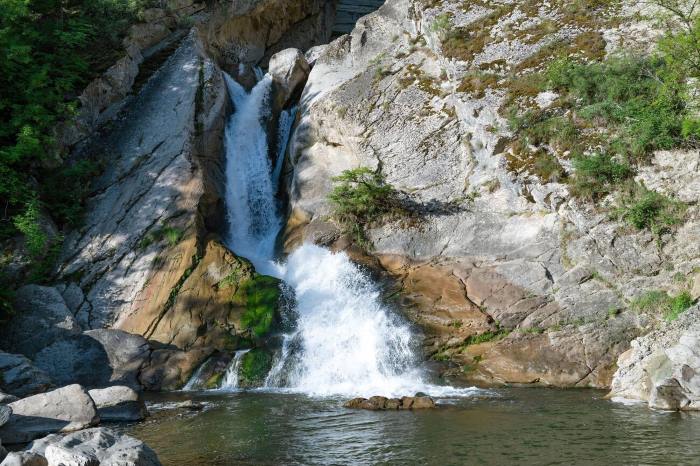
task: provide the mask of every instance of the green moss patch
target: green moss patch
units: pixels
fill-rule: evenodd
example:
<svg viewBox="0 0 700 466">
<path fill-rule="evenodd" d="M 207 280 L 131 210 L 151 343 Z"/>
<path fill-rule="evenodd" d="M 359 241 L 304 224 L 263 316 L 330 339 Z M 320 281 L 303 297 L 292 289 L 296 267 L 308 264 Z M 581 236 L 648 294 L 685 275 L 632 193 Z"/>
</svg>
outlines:
<svg viewBox="0 0 700 466">
<path fill-rule="evenodd" d="M 264 381 L 272 366 L 272 356 L 265 350 L 257 348 L 246 353 L 242 358 L 239 373 L 239 386 L 246 387 L 261 386 Z"/>
<path fill-rule="evenodd" d="M 244 329 L 249 330 L 257 337 L 262 337 L 269 333 L 275 320 L 280 296 L 279 280 L 273 277 L 256 274 L 253 277 L 241 283 L 231 299 L 232 304 L 246 308 L 241 318 L 241 323 Z"/>
</svg>

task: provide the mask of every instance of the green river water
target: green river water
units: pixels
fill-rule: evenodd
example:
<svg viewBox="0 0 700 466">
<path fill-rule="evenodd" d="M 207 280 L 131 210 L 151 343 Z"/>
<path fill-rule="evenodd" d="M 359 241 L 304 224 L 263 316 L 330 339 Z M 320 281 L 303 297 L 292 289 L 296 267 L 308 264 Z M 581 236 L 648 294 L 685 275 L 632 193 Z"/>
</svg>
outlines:
<svg viewBox="0 0 700 466">
<path fill-rule="evenodd" d="M 165 466 L 236 465 L 624 465 L 700 465 L 700 415 L 658 412 L 641 405 L 624 405 L 603 399 L 604 393 L 599 391 L 515 388 L 483 391 L 470 398 L 440 400 L 439 409 L 410 412 L 370 412 L 343 408 L 341 399 L 316 399 L 294 394 L 251 392 L 220 394 L 173 394 L 151 397 L 151 416 L 146 422 L 130 427 L 128 431 L 154 448 Z M 172 408 L 173 402 L 190 398 L 205 403 L 205 411 L 193 412 Z"/>
</svg>

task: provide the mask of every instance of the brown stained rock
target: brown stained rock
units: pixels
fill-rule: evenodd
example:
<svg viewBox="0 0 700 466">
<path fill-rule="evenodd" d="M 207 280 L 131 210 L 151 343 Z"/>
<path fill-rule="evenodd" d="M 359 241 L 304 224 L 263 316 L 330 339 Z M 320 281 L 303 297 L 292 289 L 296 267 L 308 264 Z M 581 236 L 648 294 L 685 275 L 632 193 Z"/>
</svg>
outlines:
<svg viewBox="0 0 700 466">
<path fill-rule="evenodd" d="M 342 406 L 352 409 L 360 409 L 377 411 L 394 410 L 431 409 L 436 407 L 434 400 L 428 396 L 417 396 L 413 397 L 405 396 L 399 399 L 395 398 L 389 398 L 381 396 L 373 396 L 368 399 L 359 397 L 349 400 Z"/>
<path fill-rule="evenodd" d="M 616 359 L 628 346 L 627 342 L 632 338 L 634 330 L 627 324 L 620 322 L 596 328 L 572 328 L 538 334 L 516 331 L 503 340 L 487 344 L 477 363 L 461 375 L 466 381 L 491 385 L 505 383 L 528 384 L 562 387 L 587 387 L 604 388 L 609 386 L 615 367 Z"/>
</svg>

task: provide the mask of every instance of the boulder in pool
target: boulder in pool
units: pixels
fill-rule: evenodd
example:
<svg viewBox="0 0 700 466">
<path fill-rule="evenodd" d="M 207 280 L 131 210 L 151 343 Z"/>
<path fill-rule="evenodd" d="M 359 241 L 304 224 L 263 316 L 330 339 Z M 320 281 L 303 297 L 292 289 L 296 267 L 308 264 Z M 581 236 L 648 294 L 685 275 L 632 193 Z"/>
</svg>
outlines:
<svg viewBox="0 0 700 466">
<path fill-rule="evenodd" d="M 347 401 L 343 406 L 347 408 L 356 409 L 361 409 L 378 411 L 383 410 L 402 410 L 425 409 L 435 408 L 436 404 L 432 398 L 428 396 L 415 396 L 413 397 L 405 396 L 401 398 L 389 398 L 381 396 L 373 396 L 368 399 L 360 397 Z"/>
<path fill-rule="evenodd" d="M 113 386 L 102 389 L 95 389 L 89 390 L 89 394 L 95 403 L 101 421 L 122 422 L 126 422 L 143 420 L 147 414 L 146 406 L 139 393 L 127 386 Z"/>
</svg>

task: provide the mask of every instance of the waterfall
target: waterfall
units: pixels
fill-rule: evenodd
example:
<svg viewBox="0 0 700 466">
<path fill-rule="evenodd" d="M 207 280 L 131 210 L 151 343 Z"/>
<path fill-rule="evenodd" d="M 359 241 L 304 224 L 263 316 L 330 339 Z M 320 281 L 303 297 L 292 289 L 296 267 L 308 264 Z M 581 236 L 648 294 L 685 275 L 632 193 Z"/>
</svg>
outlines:
<svg viewBox="0 0 700 466">
<path fill-rule="evenodd" d="M 436 395 L 461 392 L 455 389 L 430 385 L 424 381 L 416 355 L 416 341 L 408 324 L 381 303 L 379 289 L 343 252 L 335 253 L 311 244 L 304 244 L 292 253 L 284 264 L 275 262 L 275 241 L 282 225 L 280 209 L 275 197 L 278 178 L 294 115 L 294 110 L 282 113 L 279 124 L 277 162 L 273 168 L 269 157 L 265 121 L 271 117 L 268 103 L 272 79 L 266 74 L 249 93 L 227 75 L 226 80 L 235 110 L 226 128 L 225 142 L 227 161 L 227 203 L 230 232 L 227 242 L 233 251 L 251 260 L 258 271 L 280 278 L 294 291 L 295 305 L 293 311 L 294 329 L 282 337 L 282 346 L 266 379 L 265 388 L 319 395 L 369 396 L 374 395 L 411 395 L 420 390 Z M 239 351 L 229 367 L 224 384 L 226 388 L 235 388 L 237 384 L 237 368 L 243 355 Z"/>
<path fill-rule="evenodd" d="M 220 389 L 225 390 L 229 390 L 234 389 L 238 387 L 239 371 L 243 357 L 249 350 L 249 349 L 236 351 L 232 360 L 226 370 Z"/>
</svg>

